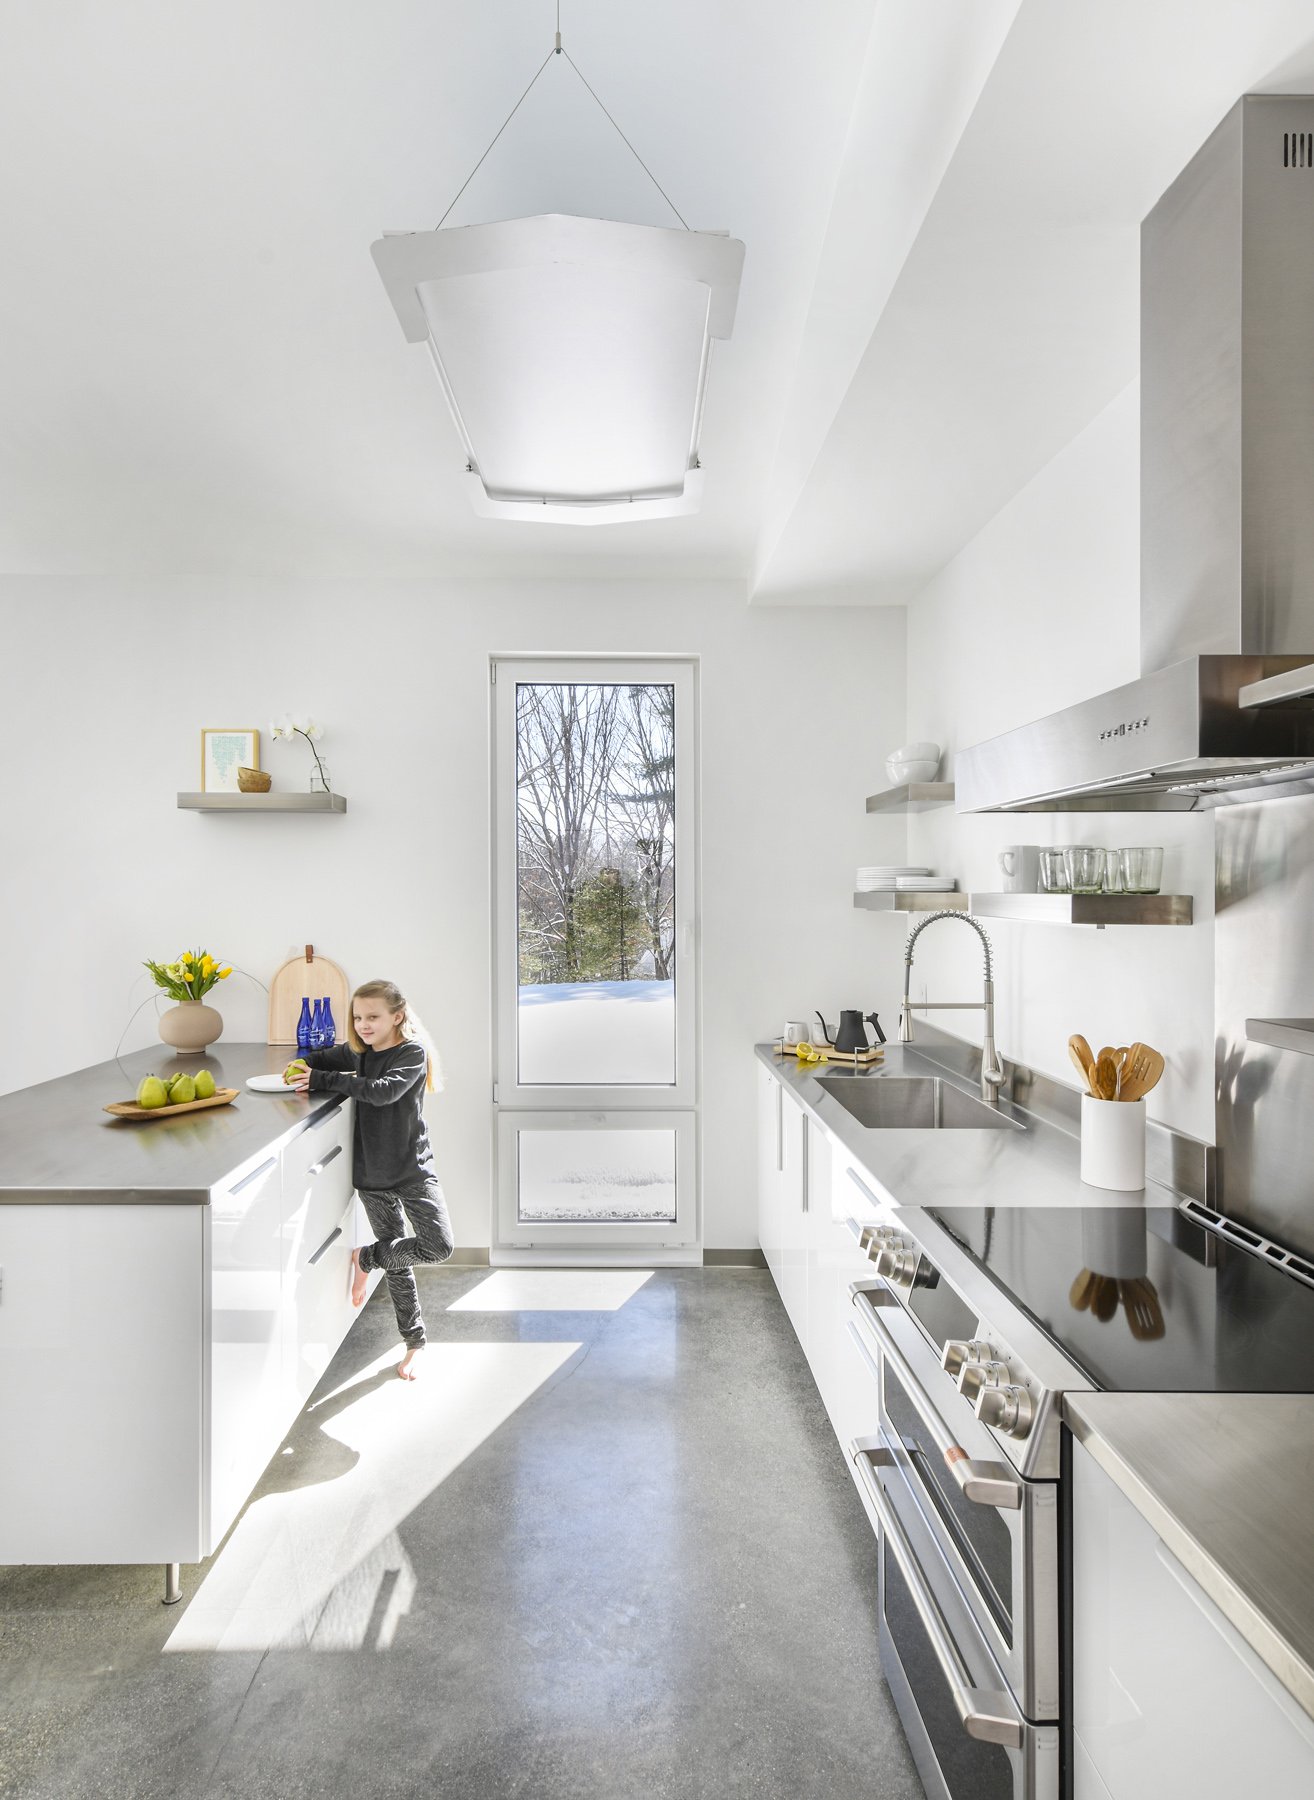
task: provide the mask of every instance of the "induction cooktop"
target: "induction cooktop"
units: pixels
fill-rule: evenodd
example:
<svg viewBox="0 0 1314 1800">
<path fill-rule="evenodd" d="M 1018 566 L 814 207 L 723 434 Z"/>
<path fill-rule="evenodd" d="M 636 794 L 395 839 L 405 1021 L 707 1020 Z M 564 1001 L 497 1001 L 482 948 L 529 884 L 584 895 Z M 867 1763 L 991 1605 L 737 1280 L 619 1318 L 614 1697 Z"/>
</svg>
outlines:
<svg viewBox="0 0 1314 1800">
<path fill-rule="evenodd" d="M 1103 1389 L 1125 1391 L 1314 1392 L 1314 1284 L 1198 1222 L 1180 1208 L 934 1208 L 930 1214 L 1012 1299 Z"/>
</svg>

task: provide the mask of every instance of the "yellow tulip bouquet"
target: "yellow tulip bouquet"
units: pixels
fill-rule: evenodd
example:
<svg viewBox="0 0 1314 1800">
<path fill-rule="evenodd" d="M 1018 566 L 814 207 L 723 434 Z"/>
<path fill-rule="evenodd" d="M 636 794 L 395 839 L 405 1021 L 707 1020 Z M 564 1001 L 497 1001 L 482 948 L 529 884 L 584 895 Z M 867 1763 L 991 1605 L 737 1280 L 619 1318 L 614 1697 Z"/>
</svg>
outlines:
<svg viewBox="0 0 1314 1800">
<path fill-rule="evenodd" d="M 158 986 L 177 1002 L 199 1000 L 221 980 L 226 979 L 232 972 L 231 966 L 221 966 L 205 951 L 184 951 L 174 962 L 164 965 L 148 960 L 143 963 Z"/>
</svg>

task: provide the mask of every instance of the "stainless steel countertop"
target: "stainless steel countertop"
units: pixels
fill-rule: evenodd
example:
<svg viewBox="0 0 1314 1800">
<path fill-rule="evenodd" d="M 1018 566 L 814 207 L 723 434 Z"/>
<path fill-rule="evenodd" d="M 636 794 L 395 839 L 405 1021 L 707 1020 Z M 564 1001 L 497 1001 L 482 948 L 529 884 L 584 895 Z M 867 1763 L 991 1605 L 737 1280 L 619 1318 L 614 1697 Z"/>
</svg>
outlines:
<svg viewBox="0 0 1314 1800">
<path fill-rule="evenodd" d="M 1062 1412 L 1072 1431 L 1307 1714 L 1314 1718 L 1314 1536 L 1310 1528 L 1314 1473 L 1314 1395 L 1142 1394 L 1093 1392 L 1066 1395 Z"/>
<path fill-rule="evenodd" d="M 259 1094 L 244 1087 L 248 1076 L 281 1070 L 296 1052 L 287 1046 L 220 1044 L 200 1056 L 181 1057 L 163 1045 L 122 1057 L 122 1065 L 109 1061 L 0 1097 L 0 1204 L 206 1203 L 212 1187 L 257 1153 L 290 1136 L 340 1100 L 334 1095 Z M 144 1122 L 121 1120 L 103 1112 L 103 1105 L 130 1098 L 146 1074 L 208 1066 L 219 1085 L 240 1088 L 238 1099 L 228 1105 Z"/>
<path fill-rule="evenodd" d="M 782 1057 L 773 1044 L 756 1045 L 756 1054 L 868 1173 L 872 1185 L 892 1207 L 1116 1207 L 1175 1206 L 1183 1196 L 1150 1179 L 1145 1189 L 1130 1194 L 1089 1186 L 1079 1179 L 1079 1138 L 1006 1100 L 1000 1100 L 1000 1115 L 1024 1127 L 1020 1130 L 906 1129 L 875 1131 L 863 1127 L 817 1079 L 868 1082 L 907 1075 L 936 1076 L 978 1092 L 941 1062 L 912 1048 L 887 1044 L 884 1063 L 858 1070 L 840 1065 L 802 1065 L 792 1053 Z"/>
</svg>

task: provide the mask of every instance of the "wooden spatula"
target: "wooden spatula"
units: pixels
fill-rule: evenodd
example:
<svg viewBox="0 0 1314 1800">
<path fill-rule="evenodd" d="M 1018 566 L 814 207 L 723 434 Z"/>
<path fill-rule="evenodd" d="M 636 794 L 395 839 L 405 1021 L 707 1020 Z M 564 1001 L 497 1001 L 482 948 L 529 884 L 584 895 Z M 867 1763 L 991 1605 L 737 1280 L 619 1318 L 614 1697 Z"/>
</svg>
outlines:
<svg viewBox="0 0 1314 1800">
<path fill-rule="evenodd" d="M 1138 1041 L 1130 1047 L 1123 1067 L 1120 1099 L 1137 1101 L 1155 1086 L 1164 1072 L 1165 1060 L 1160 1052 Z"/>
<path fill-rule="evenodd" d="M 1106 1051 L 1101 1053 L 1096 1064 L 1091 1084 L 1096 1097 L 1111 1102 L 1118 1097 L 1119 1075 L 1118 1065 L 1111 1054 Z"/>
<path fill-rule="evenodd" d="M 1088 1089 L 1092 1094 L 1096 1093 L 1093 1080 L 1095 1060 L 1087 1040 L 1081 1034 L 1073 1034 L 1068 1041 L 1068 1048 L 1071 1059 L 1081 1074 Z"/>
</svg>

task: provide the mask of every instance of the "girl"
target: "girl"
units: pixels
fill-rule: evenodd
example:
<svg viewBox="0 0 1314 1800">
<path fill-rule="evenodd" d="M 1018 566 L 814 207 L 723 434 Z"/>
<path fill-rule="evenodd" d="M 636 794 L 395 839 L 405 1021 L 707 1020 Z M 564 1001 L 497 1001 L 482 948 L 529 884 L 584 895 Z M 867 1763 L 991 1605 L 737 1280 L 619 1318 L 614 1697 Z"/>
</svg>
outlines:
<svg viewBox="0 0 1314 1800">
<path fill-rule="evenodd" d="M 348 1044 L 305 1053 L 288 1066 L 283 1079 L 298 1092 L 335 1092 L 355 1100 L 353 1179 L 376 1240 L 351 1252 L 353 1305 L 363 1304 L 370 1270 L 384 1270 L 406 1352 L 396 1372 L 404 1381 L 416 1378 L 415 1360 L 426 1340 L 412 1264 L 445 1262 L 453 1253 L 453 1238 L 442 1189 L 435 1175 L 423 1108 L 423 1091 L 435 1091 L 435 1054 L 424 1027 L 394 983 L 374 979 L 357 988 L 352 998 Z M 414 1235 L 404 1237 L 403 1211 Z"/>
</svg>

